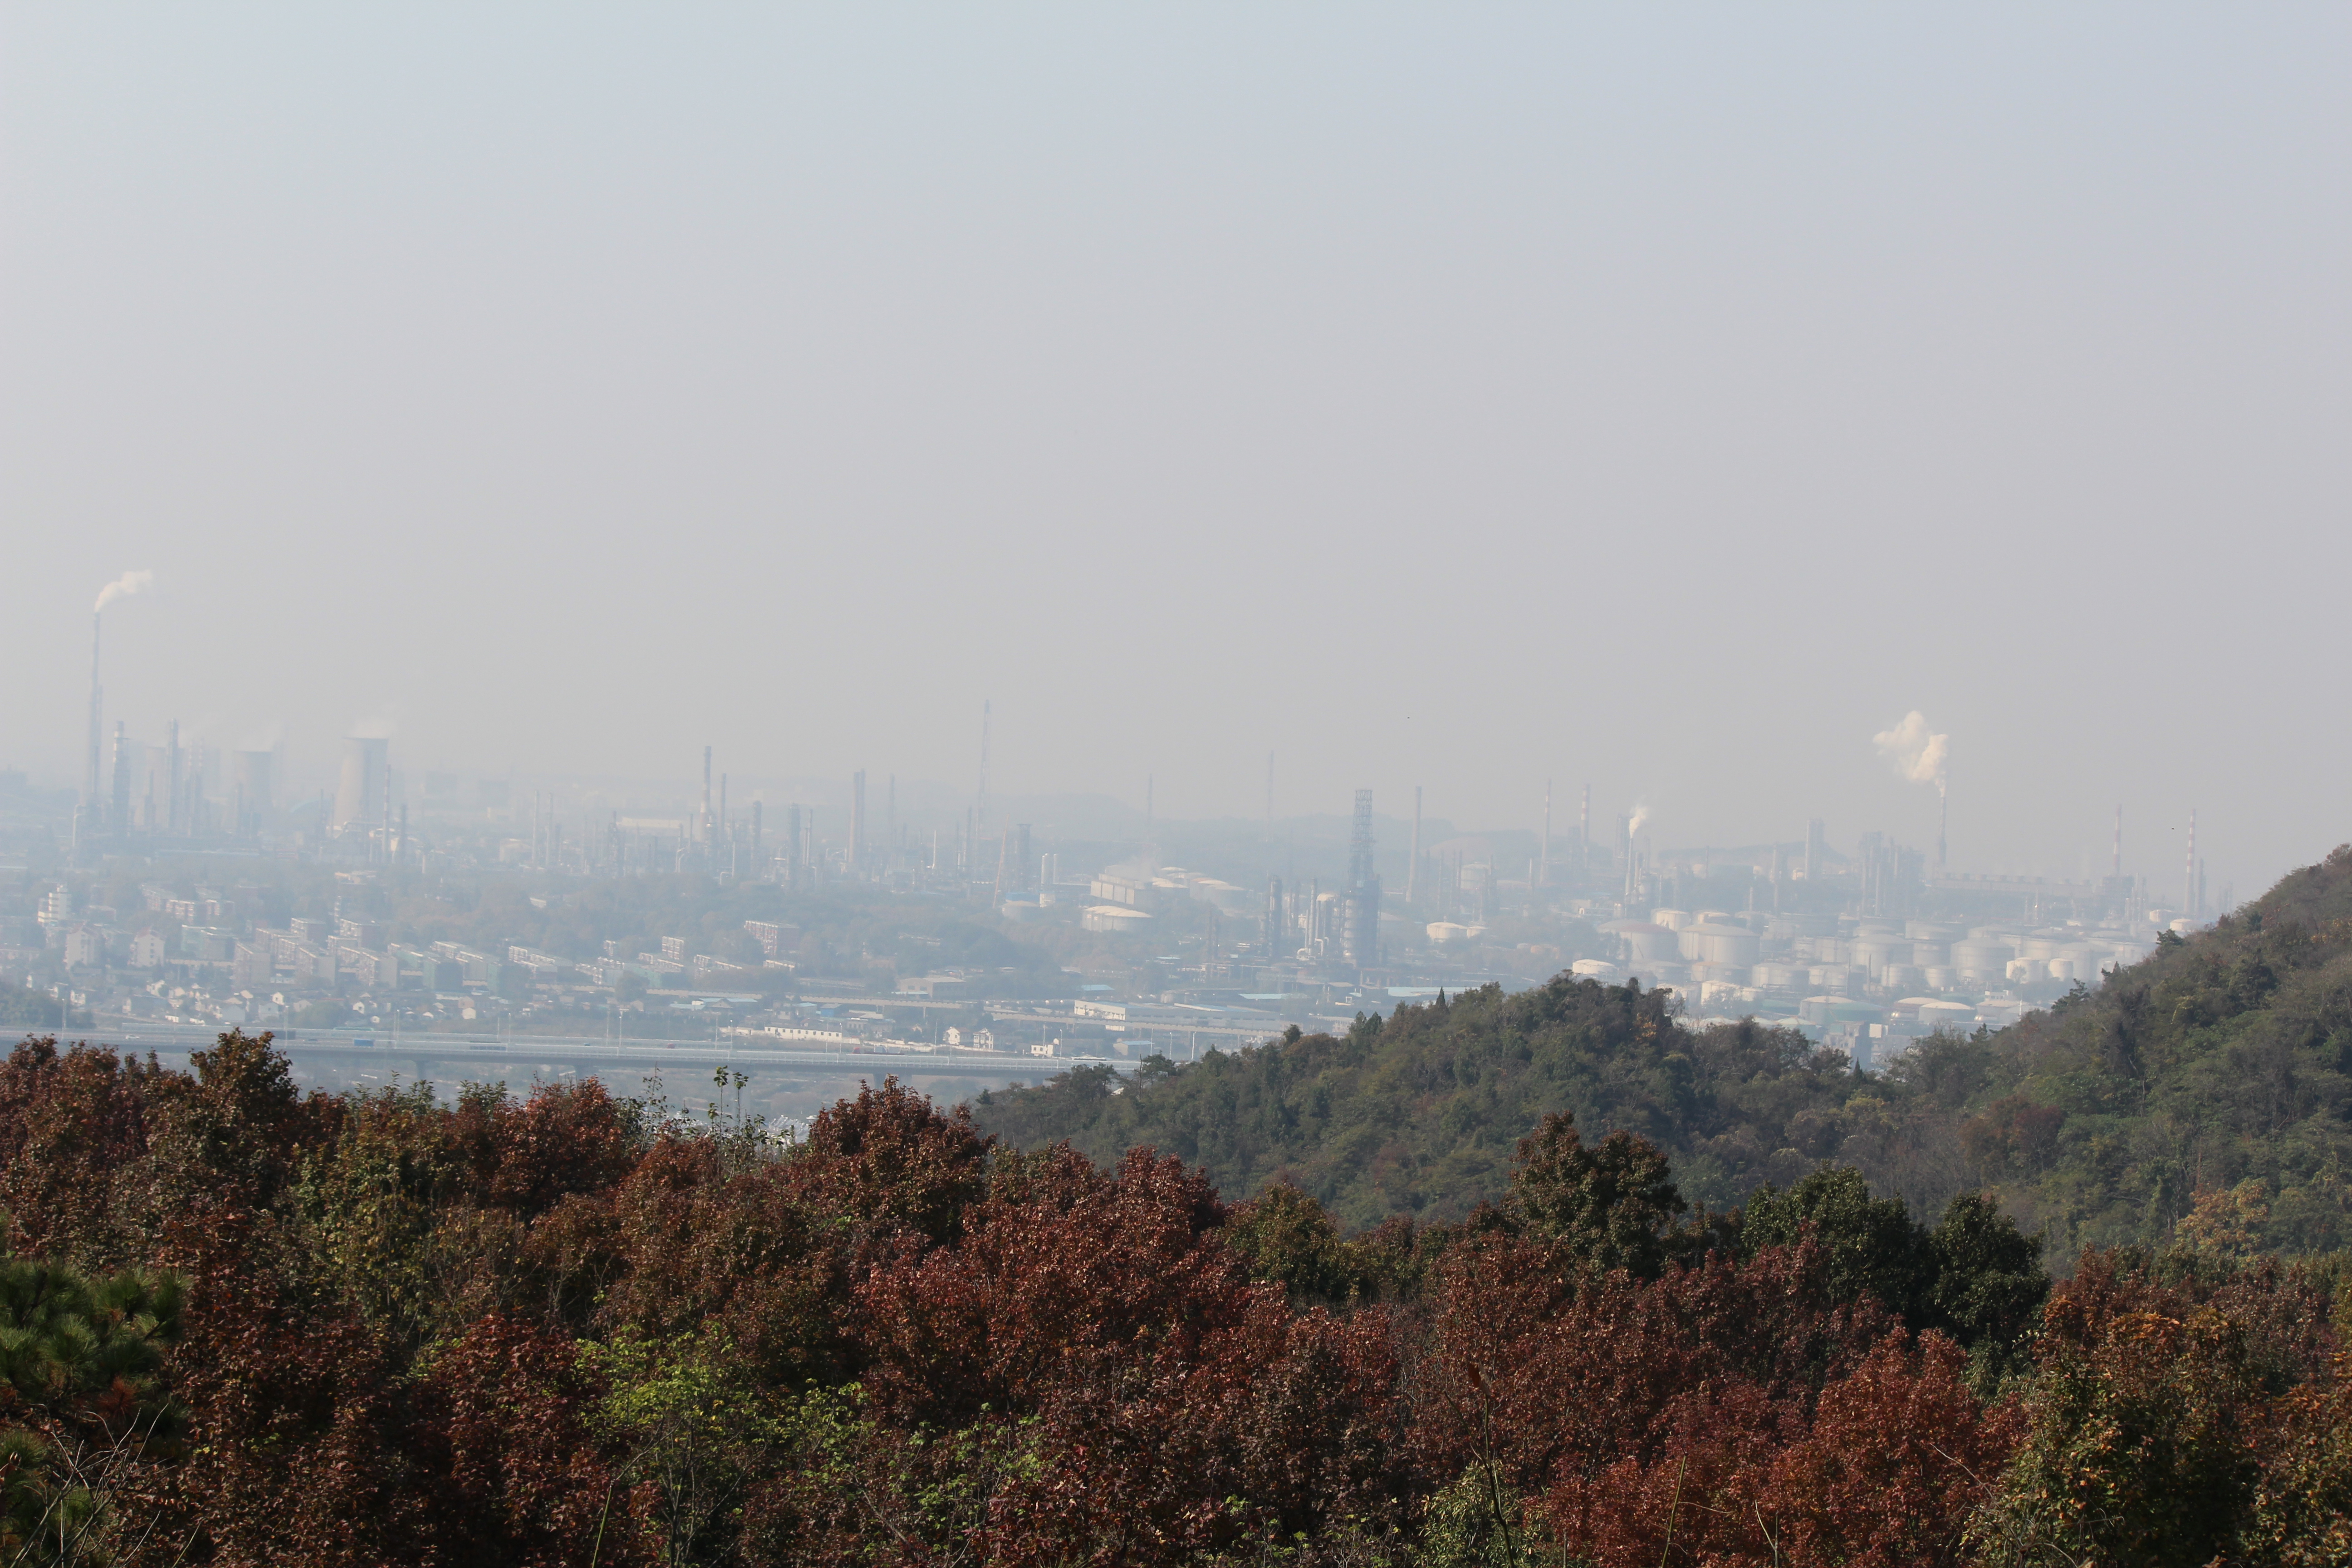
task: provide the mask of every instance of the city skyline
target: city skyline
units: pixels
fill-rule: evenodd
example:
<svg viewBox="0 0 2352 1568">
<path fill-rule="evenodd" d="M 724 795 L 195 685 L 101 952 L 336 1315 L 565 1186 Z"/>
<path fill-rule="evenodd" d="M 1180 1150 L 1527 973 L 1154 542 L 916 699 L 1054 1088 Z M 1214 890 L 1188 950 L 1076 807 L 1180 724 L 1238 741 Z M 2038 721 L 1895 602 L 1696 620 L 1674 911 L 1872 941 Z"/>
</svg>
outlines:
<svg viewBox="0 0 2352 1568">
<path fill-rule="evenodd" d="M 1534 826 L 1545 780 L 1573 781 L 1677 843 L 1877 831 L 1931 846 L 1943 803 L 1881 762 L 1872 741 L 1916 710 L 1950 741 L 1951 863 L 2074 874 L 2103 860 L 2116 804 L 2140 871 L 2163 875 L 2198 811 L 2200 850 L 2243 896 L 2341 841 L 2352 740 L 2311 712 L 2308 672 L 2333 668 L 2329 588 L 2345 564 L 2347 221 L 2306 194 L 2344 183 L 2346 19 L 2315 8 L 2227 22 L 2185 11 L 1942 18 L 1565 16 L 1527 7 L 1472 27 L 1399 11 L 1247 18 L 967 19 L 906 32 L 869 17 L 471 18 L 465 47 L 428 49 L 378 16 L 156 17 L 138 51 L 74 12 L 21 14 L 0 67 L 0 196 L 17 218 L 0 262 L 0 437 L 19 664 L 0 712 L 0 764 L 72 784 L 87 773 L 86 618 L 94 591 L 136 569 L 154 582 L 105 612 L 106 733 L 236 750 L 283 743 L 286 775 L 331 788 L 343 736 L 372 726 L 415 766 L 514 779 L 688 781 L 706 743 L 742 779 L 883 777 L 974 788 L 982 704 L 993 703 L 996 792 L 1105 795 L 1169 817 L 1261 816 L 1268 752 L 1284 815 L 1423 789 L 1464 824 Z"/>
</svg>

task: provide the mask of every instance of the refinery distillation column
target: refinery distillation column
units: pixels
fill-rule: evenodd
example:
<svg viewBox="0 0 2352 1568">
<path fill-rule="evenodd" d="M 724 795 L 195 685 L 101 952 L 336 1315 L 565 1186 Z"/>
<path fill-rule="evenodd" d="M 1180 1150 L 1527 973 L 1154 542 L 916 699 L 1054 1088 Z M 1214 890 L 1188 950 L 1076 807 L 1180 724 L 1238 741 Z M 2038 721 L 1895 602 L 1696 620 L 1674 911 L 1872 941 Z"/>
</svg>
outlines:
<svg viewBox="0 0 2352 1568">
<path fill-rule="evenodd" d="M 1540 851 L 1538 887 L 1549 887 L 1550 880 L 1549 860 L 1552 838 L 1552 781 L 1547 777 L 1544 793 L 1543 826 Z"/>
<path fill-rule="evenodd" d="M 94 831 L 102 814 L 101 789 L 102 697 L 100 680 L 100 648 L 103 613 L 94 613 L 87 763 L 84 795 L 85 816 Z M 116 822 L 106 825 L 120 832 L 125 824 Z"/>
<path fill-rule="evenodd" d="M 1417 908 L 1420 894 L 1419 879 L 1423 855 L 1423 786 L 1416 785 L 1414 791 L 1414 809 L 1411 857 L 1408 868 L 1408 882 L 1406 896 L 1408 910 Z"/>
<path fill-rule="evenodd" d="M 1356 793 L 1349 879 L 1342 932 L 1342 963 L 1360 971 L 1378 964 L 1380 886 L 1373 864 L 1372 790 L 1360 788 Z"/>
</svg>

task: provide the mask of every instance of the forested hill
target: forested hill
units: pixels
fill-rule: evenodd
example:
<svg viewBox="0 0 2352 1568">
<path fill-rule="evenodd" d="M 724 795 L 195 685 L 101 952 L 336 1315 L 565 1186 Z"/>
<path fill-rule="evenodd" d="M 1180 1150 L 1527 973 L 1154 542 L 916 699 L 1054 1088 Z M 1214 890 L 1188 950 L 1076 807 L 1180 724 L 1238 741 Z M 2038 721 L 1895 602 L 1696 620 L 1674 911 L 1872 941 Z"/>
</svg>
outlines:
<svg viewBox="0 0 2352 1568">
<path fill-rule="evenodd" d="M 1223 1192 L 1237 1199 L 1278 1178 L 1295 1183 L 1356 1226 L 1401 1214 L 1443 1219 L 1502 1194 L 1516 1144 L 1546 1111 L 1570 1110 L 1591 1135 L 1623 1127 L 1666 1148 L 1685 1197 L 1725 1208 L 1766 1180 L 1783 1186 L 1825 1160 L 1849 1164 L 1932 1215 L 1957 1193 L 1988 1186 L 2029 1226 L 2046 1225 L 2057 1247 L 2166 1239 L 2181 1223 L 2246 1247 L 2315 1252 L 2352 1241 L 2352 848 L 2340 848 L 2206 932 L 2163 942 L 2149 959 L 2001 1033 L 1934 1039 L 1885 1074 L 1856 1075 L 1837 1053 L 1815 1053 L 1795 1034 L 1750 1026 L 1685 1029 L 1654 994 L 1564 977 L 1515 996 L 1491 987 L 1361 1022 L 1343 1038 L 1318 1035 L 1140 1074 L 1126 1093 L 1114 1093 L 1108 1069 L 1078 1070 L 1039 1088 L 985 1095 L 973 1110 L 982 1128 L 1024 1147 L 1066 1139 L 1099 1163 L 1147 1144 L 1205 1166 Z"/>
</svg>

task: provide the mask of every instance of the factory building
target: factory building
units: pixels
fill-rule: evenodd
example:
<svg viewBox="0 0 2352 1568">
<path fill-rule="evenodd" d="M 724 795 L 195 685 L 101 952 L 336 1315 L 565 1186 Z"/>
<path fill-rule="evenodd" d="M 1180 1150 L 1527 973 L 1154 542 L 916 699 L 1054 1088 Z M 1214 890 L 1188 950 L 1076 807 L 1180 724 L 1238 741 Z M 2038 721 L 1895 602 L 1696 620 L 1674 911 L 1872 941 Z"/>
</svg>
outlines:
<svg viewBox="0 0 2352 1568">
<path fill-rule="evenodd" d="M 387 788 L 388 742 L 381 738 L 352 737 L 347 739 L 331 825 L 337 832 L 354 826 L 365 829 L 377 826 L 383 817 Z"/>
</svg>

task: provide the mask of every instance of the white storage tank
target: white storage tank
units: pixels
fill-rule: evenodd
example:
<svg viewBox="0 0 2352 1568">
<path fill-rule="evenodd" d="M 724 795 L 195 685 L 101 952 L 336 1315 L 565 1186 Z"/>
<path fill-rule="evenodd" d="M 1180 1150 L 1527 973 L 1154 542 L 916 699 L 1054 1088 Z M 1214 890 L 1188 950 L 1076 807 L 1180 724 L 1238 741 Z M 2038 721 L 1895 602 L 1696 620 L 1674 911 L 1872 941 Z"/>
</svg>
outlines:
<svg viewBox="0 0 2352 1568">
<path fill-rule="evenodd" d="M 1601 929 L 1604 934 L 1616 936 L 1625 942 L 1632 956 L 1637 960 L 1651 962 L 1679 959 L 1680 955 L 1675 931 L 1662 925 L 1647 921 L 1620 921 L 1605 923 Z"/>
<path fill-rule="evenodd" d="M 1603 960 L 1583 959 L 1573 962 L 1570 970 L 1575 976 L 1608 983 L 1614 983 L 1622 979 L 1622 972 L 1617 964 Z"/>
<path fill-rule="evenodd" d="M 1881 934 L 1856 937 L 1851 945 L 1851 963 L 1866 970 L 1874 978 L 1877 978 L 1887 964 L 1908 964 L 1913 959 L 1913 944 L 1906 940 Z"/>
<path fill-rule="evenodd" d="M 2011 945 L 1971 936 L 1969 940 L 1953 943 L 1951 947 L 1952 966 L 1966 979 L 1995 982 L 2007 978 L 2007 965 L 2017 956 Z"/>
<path fill-rule="evenodd" d="M 1942 1000 L 1922 1001 L 1918 1010 L 1918 1019 L 1922 1026 L 1930 1031 L 1940 1029 L 1964 1033 L 1973 1029 L 1977 1010 L 1972 1005 Z"/>
<path fill-rule="evenodd" d="M 1757 933 L 1743 927 L 1709 922 L 1685 927 L 1677 935 L 1677 946 L 1683 956 L 1695 962 L 1743 966 L 1753 965 L 1759 954 L 1760 940 Z"/>
</svg>

